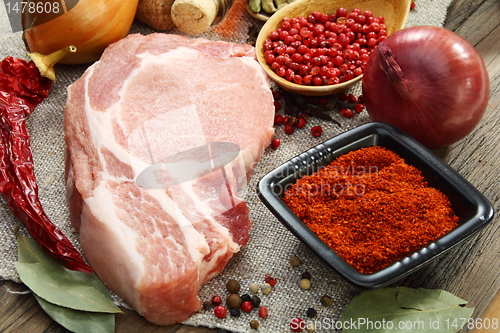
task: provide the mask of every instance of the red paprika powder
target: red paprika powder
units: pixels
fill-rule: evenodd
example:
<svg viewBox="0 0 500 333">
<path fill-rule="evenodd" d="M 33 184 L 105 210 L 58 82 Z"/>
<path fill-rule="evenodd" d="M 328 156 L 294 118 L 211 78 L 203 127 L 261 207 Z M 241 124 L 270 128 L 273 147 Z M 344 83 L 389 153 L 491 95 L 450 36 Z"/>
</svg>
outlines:
<svg viewBox="0 0 500 333">
<path fill-rule="evenodd" d="M 313 174 L 301 178 L 285 192 L 282 199 L 290 208 L 316 235 L 346 261 L 360 272 L 366 274 L 373 273 L 408 255 L 444 235 L 456 227 L 459 219 L 455 214 L 447 197 L 437 189 L 429 187 L 420 170 L 408 164 L 393 151 L 377 146 L 373 146 L 352 151 L 339 157 L 331 163 Z"/>
</svg>

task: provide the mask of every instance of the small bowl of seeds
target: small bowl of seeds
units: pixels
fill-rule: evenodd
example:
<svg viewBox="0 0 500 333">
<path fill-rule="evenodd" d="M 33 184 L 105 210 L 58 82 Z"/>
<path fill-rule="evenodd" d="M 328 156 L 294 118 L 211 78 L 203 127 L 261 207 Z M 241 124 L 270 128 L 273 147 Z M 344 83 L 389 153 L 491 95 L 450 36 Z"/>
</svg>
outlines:
<svg viewBox="0 0 500 333">
<path fill-rule="evenodd" d="M 278 10 L 266 21 L 256 40 L 256 53 L 258 61 L 271 79 L 279 86 L 285 90 L 305 95 L 318 96 L 331 94 L 345 90 L 360 81 L 369 55 L 388 35 L 404 27 L 412 0 L 382 0 L 368 1 L 330 0 L 297 0 Z"/>
</svg>

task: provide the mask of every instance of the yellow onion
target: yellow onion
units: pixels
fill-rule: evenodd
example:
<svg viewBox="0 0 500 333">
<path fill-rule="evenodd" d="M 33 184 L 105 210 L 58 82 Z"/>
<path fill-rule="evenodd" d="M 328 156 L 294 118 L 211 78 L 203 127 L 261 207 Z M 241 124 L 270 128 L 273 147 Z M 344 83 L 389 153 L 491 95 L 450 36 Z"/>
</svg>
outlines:
<svg viewBox="0 0 500 333">
<path fill-rule="evenodd" d="M 79 0 L 74 7 L 58 16 L 48 12 L 36 13 L 30 13 L 27 9 L 23 14 L 22 20 L 24 32 L 23 37 L 29 51 L 44 54 L 49 54 L 72 45 L 76 47 L 77 51 L 69 54 L 58 62 L 65 64 L 86 64 L 98 60 L 105 48 L 110 44 L 126 36 L 130 30 L 137 8 L 138 0 Z M 42 20 L 47 22 L 33 25 L 36 20 Z M 64 9 L 65 1 L 61 1 Z"/>
<path fill-rule="evenodd" d="M 41 75 L 55 82 L 56 80 L 56 76 L 54 68 L 55 64 L 68 55 L 77 51 L 75 47 L 72 45 L 70 46 L 47 55 L 43 55 L 39 53 L 35 52 L 29 53 L 28 54 L 38 69 Z"/>
</svg>

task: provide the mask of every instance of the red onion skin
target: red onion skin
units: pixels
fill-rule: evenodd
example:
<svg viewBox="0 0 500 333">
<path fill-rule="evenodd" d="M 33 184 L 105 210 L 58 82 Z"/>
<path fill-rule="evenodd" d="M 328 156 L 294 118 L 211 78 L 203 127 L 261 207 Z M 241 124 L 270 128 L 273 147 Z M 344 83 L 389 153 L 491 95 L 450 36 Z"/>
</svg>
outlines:
<svg viewBox="0 0 500 333">
<path fill-rule="evenodd" d="M 479 123 L 487 107 L 489 96 L 489 77 L 482 58 L 473 46 L 459 35 L 445 28 L 430 26 L 419 26 L 400 30 L 392 34 L 373 51 L 364 70 L 362 90 L 365 106 L 372 120 L 390 123 L 406 132 L 431 150 L 451 145 L 469 134 Z M 384 61 L 391 60 L 386 53 L 392 51 L 392 64 L 396 63 L 396 70 L 390 71 L 393 66 L 383 66 Z"/>
</svg>

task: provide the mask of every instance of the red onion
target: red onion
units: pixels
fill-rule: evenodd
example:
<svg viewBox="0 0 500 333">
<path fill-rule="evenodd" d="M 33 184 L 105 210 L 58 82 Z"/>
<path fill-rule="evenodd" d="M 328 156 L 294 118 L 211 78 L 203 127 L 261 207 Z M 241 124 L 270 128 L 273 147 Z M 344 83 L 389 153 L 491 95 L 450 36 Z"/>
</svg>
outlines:
<svg viewBox="0 0 500 333">
<path fill-rule="evenodd" d="M 371 55 L 365 69 L 362 86 L 364 103 L 372 120 L 390 123 L 408 133 L 427 147 L 433 149 L 447 146 L 460 140 L 472 131 L 477 125 L 482 117 L 487 106 L 489 95 L 489 77 L 482 58 L 472 45 L 456 33 L 441 27 L 419 26 L 400 30 L 387 37 Z"/>
</svg>

